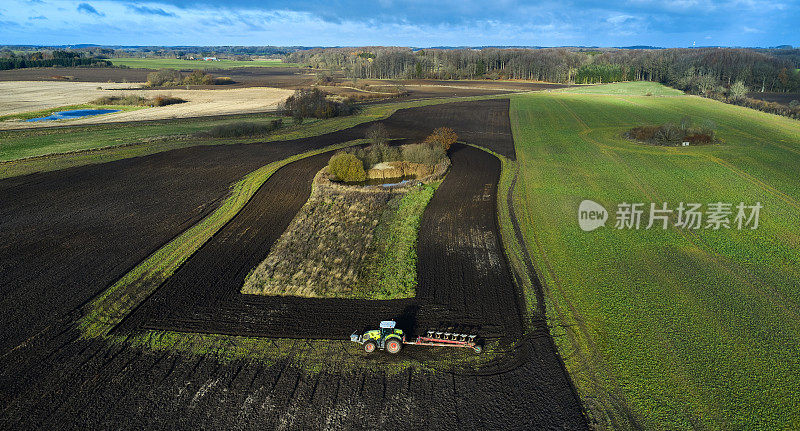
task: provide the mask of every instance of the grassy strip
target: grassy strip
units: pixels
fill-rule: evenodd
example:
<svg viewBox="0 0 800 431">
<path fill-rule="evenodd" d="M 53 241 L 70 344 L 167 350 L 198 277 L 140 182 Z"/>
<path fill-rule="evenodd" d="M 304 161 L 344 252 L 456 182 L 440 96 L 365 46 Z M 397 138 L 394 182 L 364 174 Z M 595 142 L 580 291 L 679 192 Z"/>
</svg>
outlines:
<svg viewBox="0 0 800 431">
<path fill-rule="evenodd" d="M 399 199 L 398 207 L 376 228 L 375 242 L 378 246 L 378 257 L 374 264 L 368 266 L 368 276 L 360 289 L 355 292 L 355 297 L 361 297 L 358 293 L 363 292 L 365 298 L 378 300 L 404 298 L 410 298 L 416 295 L 417 276 L 416 271 L 416 244 L 422 215 L 434 193 L 442 182 L 436 182 L 415 187 Z"/>
<path fill-rule="evenodd" d="M 230 195 L 223 202 L 217 210 L 158 250 L 128 273 L 89 304 L 88 311 L 79 324 L 84 339 L 106 335 L 112 329 L 129 313 L 148 296 L 185 261 L 208 240 L 226 223 L 235 216 L 269 177 L 281 167 L 300 159 L 325 152 L 358 144 L 362 141 L 353 141 L 296 155 L 280 161 L 269 164 L 249 174 L 232 186 Z"/>
<path fill-rule="evenodd" d="M 271 364 L 287 360 L 294 366 L 312 375 L 327 370 L 337 371 L 365 369 L 384 372 L 388 375 L 394 375 L 410 368 L 430 372 L 462 372 L 479 371 L 481 367 L 494 362 L 506 355 L 513 354 L 516 344 L 503 345 L 497 340 L 488 341 L 480 355 L 474 353 L 471 349 L 407 346 L 401 355 L 375 354 L 366 354 L 360 345 L 345 340 L 317 340 L 230 336 L 219 334 L 206 334 L 148 330 L 128 336 L 112 335 L 102 337 L 106 341 L 113 344 L 125 343 L 131 346 L 155 351 L 170 352 L 181 352 L 187 355 L 209 357 L 225 362 L 245 360 Z"/>
<path fill-rule="evenodd" d="M 26 120 L 48 116 L 56 112 L 83 109 L 111 109 L 123 111 L 130 111 L 144 108 L 147 106 L 115 105 L 103 105 L 90 103 L 88 104 L 81 104 L 62 106 L 43 110 L 0 116 L 0 121 L 13 120 Z M 56 120 L 49 123 L 58 124 L 63 124 L 63 120 Z M 110 114 L 102 114 L 98 116 L 109 115 Z"/>
<path fill-rule="evenodd" d="M 399 109 L 460 101 L 507 98 L 508 94 L 460 98 L 434 99 L 366 106 L 359 115 L 312 121 L 303 124 L 284 127 L 277 133 L 264 138 L 209 139 L 189 138 L 189 134 L 207 130 L 214 126 L 246 119 L 256 121 L 276 119 L 262 114 L 252 114 L 206 119 L 201 118 L 191 119 L 152 121 L 129 124 L 103 124 L 99 125 L 0 131 L 0 178 L 61 169 L 88 164 L 99 163 L 151 154 L 178 148 L 200 145 L 259 142 L 306 138 L 345 129 L 366 122 L 380 120 L 388 117 Z"/>
<path fill-rule="evenodd" d="M 296 67 L 299 65 L 292 63 L 285 63 L 280 60 L 261 60 L 245 61 L 229 60 L 209 61 L 195 60 L 173 59 L 147 58 L 115 58 L 110 60 L 114 66 L 122 66 L 132 68 L 159 69 L 224 69 L 242 67 Z"/>
</svg>

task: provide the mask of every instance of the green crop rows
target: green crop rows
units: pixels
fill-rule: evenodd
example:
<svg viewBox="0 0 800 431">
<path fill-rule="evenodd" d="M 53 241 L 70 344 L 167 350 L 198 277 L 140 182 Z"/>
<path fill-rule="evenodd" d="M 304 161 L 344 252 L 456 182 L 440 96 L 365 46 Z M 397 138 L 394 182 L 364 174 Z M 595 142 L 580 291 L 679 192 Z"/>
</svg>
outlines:
<svg viewBox="0 0 800 431">
<path fill-rule="evenodd" d="M 654 97 L 623 94 L 624 84 L 617 84 L 613 95 L 556 93 L 512 96 L 512 126 L 521 173 L 521 199 L 516 202 L 526 240 L 545 288 L 549 317 L 561 354 L 594 421 L 617 428 L 672 429 L 700 428 L 745 429 L 796 429 L 800 427 L 800 277 L 800 185 L 797 174 L 800 163 L 800 122 L 692 96 Z M 618 203 L 683 202 L 760 202 L 764 206 L 758 230 L 614 229 L 613 221 L 591 233 L 580 230 L 577 218 L 578 204 L 588 198 L 604 205 L 613 218 Z M 678 122 L 683 115 L 714 123 L 725 144 L 687 148 L 651 147 L 625 140 L 620 134 L 636 125 Z M 631 94 L 643 94 L 634 83 Z"/>
</svg>

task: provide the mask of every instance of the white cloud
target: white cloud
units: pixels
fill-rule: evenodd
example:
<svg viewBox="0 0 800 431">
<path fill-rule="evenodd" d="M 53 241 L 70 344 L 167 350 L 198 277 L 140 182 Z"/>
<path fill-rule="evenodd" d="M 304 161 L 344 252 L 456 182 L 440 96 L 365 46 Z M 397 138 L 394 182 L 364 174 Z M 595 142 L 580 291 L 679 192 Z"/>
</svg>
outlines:
<svg viewBox="0 0 800 431">
<path fill-rule="evenodd" d="M 701 40 L 705 37 L 732 45 L 759 45 L 791 43 L 792 8 L 779 14 L 761 8 L 766 3 L 758 0 L 675 0 L 664 2 L 653 0 L 629 0 L 626 6 L 607 6 L 581 5 L 569 0 L 546 0 L 535 5 L 518 3 L 514 0 L 500 0 L 478 4 L 476 0 L 464 0 L 459 7 L 496 8 L 500 11 L 513 11 L 512 18 L 502 17 L 497 13 L 481 15 L 472 10 L 470 15 L 455 14 L 453 19 L 419 21 L 411 17 L 392 20 L 377 18 L 349 18 L 345 15 L 337 15 L 336 20 L 318 13 L 284 9 L 264 9 L 257 6 L 248 7 L 201 5 L 184 8 L 156 1 L 138 3 L 104 0 L 2 0 L 4 26 L 8 31 L 0 32 L 0 43 L 53 44 L 90 43 L 132 45 L 400 45 L 408 46 L 465 45 L 528 45 L 551 46 L 578 45 L 614 46 L 637 45 L 688 46 L 686 41 Z M 105 16 L 79 13 L 76 9 L 80 3 L 89 3 Z M 396 0 L 378 0 L 395 9 L 401 3 Z M 444 0 L 447 7 L 459 0 Z M 431 0 L 406 0 L 423 4 Z M 757 8 L 746 13 L 740 11 L 746 8 Z M 41 15 L 47 20 L 30 20 Z M 760 28 L 770 28 L 770 32 L 760 32 Z M 783 41 L 763 42 L 788 37 Z M 667 8 L 681 11 L 671 13 Z"/>
<path fill-rule="evenodd" d="M 317 45 L 357 45 L 376 44 L 417 46 L 505 44 L 514 45 L 560 45 L 575 38 L 572 25 L 558 21 L 551 17 L 520 25 L 496 20 L 475 21 L 463 24 L 442 23 L 433 25 L 424 25 L 406 22 L 383 23 L 371 20 L 332 22 L 310 13 L 287 10 L 232 9 L 209 6 L 180 9 L 170 5 L 153 2 L 135 4 L 140 8 L 164 12 L 157 14 L 132 13 L 130 5 L 113 1 L 91 0 L 91 5 L 105 15 L 103 32 L 98 32 L 98 15 L 77 12 L 76 6 L 87 1 L 49 0 L 49 4 L 30 4 L 25 0 L 11 0 L 10 8 L 14 12 L 7 18 L 31 29 L 31 37 L 37 39 L 26 43 L 58 44 L 87 43 L 161 45 L 224 45 L 228 44 Z M 48 21 L 48 32 L 34 31 L 34 23 L 27 19 L 31 16 L 44 16 Z M 129 32 L 133 28 L 147 28 L 146 32 Z M 21 41 L 0 40 L 0 43 L 21 43 Z M 42 40 L 49 35 L 49 40 Z"/>
<path fill-rule="evenodd" d="M 613 25 L 620 25 L 631 20 L 635 19 L 635 17 L 630 15 L 615 15 L 606 19 L 606 23 L 607 22 Z"/>
</svg>

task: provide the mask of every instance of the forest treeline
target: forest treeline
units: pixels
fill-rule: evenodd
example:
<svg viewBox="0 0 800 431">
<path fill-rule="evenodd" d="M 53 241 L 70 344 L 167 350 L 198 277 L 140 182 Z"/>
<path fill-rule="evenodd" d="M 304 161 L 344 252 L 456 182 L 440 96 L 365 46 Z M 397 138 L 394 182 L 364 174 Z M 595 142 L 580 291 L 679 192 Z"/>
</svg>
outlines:
<svg viewBox="0 0 800 431">
<path fill-rule="evenodd" d="M 286 56 L 286 61 L 310 66 L 314 68 L 340 70 L 350 79 L 409 79 L 420 78 L 443 79 L 520 79 L 564 83 L 603 83 L 621 81 L 653 81 L 700 93 L 709 85 L 728 87 L 738 80 L 754 91 L 787 92 L 800 91 L 800 73 L 797 68 L 800 61 L 800 49 L 766 50 L 724 48 L 668 49 L 655 49 L 649 50 L 619 49 L 580 50 L 561 48 L 529 49 L 429 49 L 417 50 L 395 47 L 368 47 L 364 48 L 318 48 L 294 51 Z"/>
<path fill-rule="evenodd" d="M 9 50 L 5 52 L 0 53 L 0 70 L 4 70 L 37 67 L 48 67 L 59 66 L 63 67 L 86 66 L 112 66 L 109 61 L 88 56 L 78 52 L 62 51 L 40 51 L 21 53 L 15 53 Z"/>
</svg>

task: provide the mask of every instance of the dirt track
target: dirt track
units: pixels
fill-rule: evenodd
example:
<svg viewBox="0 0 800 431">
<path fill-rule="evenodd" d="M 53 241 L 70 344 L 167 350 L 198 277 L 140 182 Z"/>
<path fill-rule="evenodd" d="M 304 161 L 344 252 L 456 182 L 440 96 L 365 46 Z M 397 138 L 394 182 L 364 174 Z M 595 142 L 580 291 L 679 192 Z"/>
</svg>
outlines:
<svg viewBox="0 0 800 431">
<path fill-rule="evenodd" d="M 188 148 L 139 158 L 0 181 L 0 198 L 5 204 L 0 215 L 0 279 L 14 281 L 3 287 L 4 332 L 0 352 L 4 366 L 0 371 L 0 428 L 136 428 L 223 429 L 239 428 L 448 429 L 480 428 L 503 429 L 584 429 L 586 425 L 577 400 L 544 326 L 523 340 L 510 365 L 487 375 L 463 375 L 408 370 L 392 376 L 382 372 L 343 370 L 330 363 L 319 374 L 308 374 L 284 363 L 220 362 L 211 353 L 195 358 L 176 352 L 154 352 L 97 341 L 79 341 L 72 324 L 78 316 L 74 311 L 143 258 L 217 205 L 231 182 L 259 166 L 292 153 L 361 137 L 368 124 L 352 129 L 296 142 Z M 484 101 L 399 111 L 386 122 L 392 136 L 418 139 L 443 123 L 455 128 L 461 137 L 513 156 L 506 101 Z M 480 150 L 465 148 L 454 151 L 454 162 L 474 170 L 451 178 L 454 190 L 469 189 L 467 180 L 489 185 L 496 174 L 490 158 L 469 156 Z M 448 306 L 478 311 L 479 319 L 494 318 L 503 329 L 517 313 L 494 316 L 501 308 L 481 310 L 485 298 L 451 296 Z M 480 188 L 480 198 L 464 205 L 494 205 L 494 196 Z M 492 261 L 488 240 L 473 255 Z M 325 161 L 318 157 L 295 164 L 301 170 Z M 431 203 L 432 214 L 447 215 L 440 210 L 451 202 Z M 470 222 L 491 229 L 489 219 L 478 217 Z M 495 281 L 499 297 L 509 281 Z M 279 171 L 292 180 L 292 164 Z M 287 194 L 283 202 L 304 201 Z M 438 290 L 420 297 L 441 297 Z M 473 273 L 479 279 L 495 271 Z M 427 239 L 438 237 L 422 230 Z M 473 175 L 477 169 L 489 177 Z"/>
</svg>

